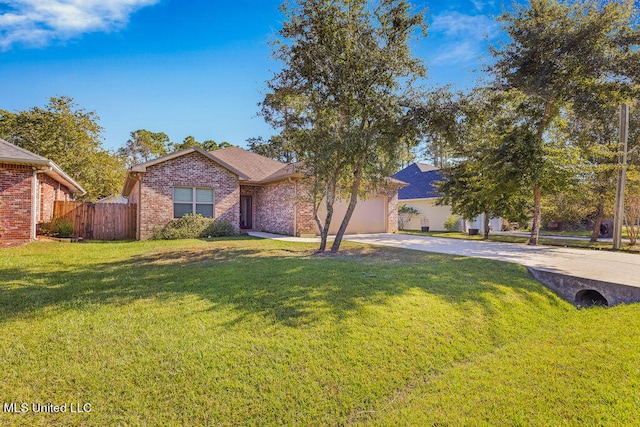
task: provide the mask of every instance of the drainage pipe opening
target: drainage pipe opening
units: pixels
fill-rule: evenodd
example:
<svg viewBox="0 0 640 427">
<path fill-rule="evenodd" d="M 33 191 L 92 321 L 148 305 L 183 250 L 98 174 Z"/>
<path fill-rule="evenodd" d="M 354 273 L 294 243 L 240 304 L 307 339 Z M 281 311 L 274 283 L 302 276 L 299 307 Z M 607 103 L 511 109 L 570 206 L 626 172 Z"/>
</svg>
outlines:
<svg viewBox="0 0 640 427">
<path fill-rule="evenodd" d="M 609 306 L 607 299 L 599 292 L 595 290 L 581 290 L 576 294 L 575 301 L 577 305 L 582 306 L 590 307 L 591 306 Z"/>
</svg>

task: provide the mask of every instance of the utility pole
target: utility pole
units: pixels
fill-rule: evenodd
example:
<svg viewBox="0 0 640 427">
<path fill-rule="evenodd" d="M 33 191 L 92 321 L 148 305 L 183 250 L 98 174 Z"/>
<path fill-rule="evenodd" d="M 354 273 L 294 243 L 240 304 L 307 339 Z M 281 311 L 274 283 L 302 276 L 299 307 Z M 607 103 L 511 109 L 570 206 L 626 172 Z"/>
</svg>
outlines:
<svg viewBox="0 0 640 427">
<path fill-rule="evenodd" d="M 620 249 L 621 244 L 624 214 L 624 202 L 626 178 L 627 157 L 628 135 L 629 111 L 629 107 L 625 104 L 620 104 L 620 147 L 618 153 L 618 172 L 616 190 L 616 197 L 614 211 L 613 250 Z"/>
</svg>

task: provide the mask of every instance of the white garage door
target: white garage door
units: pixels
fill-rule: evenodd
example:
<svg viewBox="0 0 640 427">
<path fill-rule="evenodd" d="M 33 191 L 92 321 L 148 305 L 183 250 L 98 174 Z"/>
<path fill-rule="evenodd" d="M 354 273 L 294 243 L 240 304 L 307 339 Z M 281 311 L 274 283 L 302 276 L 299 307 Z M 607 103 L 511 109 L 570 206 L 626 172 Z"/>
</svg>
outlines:
<svg viewBox="0 0 640 427">
<path fill-rule="evenodd" d="M 378 197 L 371 197 L 365 200 L 359 200 L 353 213 L 346 231 L 347 234 L 374 233 L 382 233 L 387 231 L 386 226 L 386 196 L 380 196 Z M 347 209 L 347 203 L 344 201 L 337 201 L 334 205 L 334 213 L 330 227 L 329 234 L 336 234 L 341 224 Z M 320 210 L 320 218 L 324 220 L 326 210 L 323 203 Z"/>
</svg>

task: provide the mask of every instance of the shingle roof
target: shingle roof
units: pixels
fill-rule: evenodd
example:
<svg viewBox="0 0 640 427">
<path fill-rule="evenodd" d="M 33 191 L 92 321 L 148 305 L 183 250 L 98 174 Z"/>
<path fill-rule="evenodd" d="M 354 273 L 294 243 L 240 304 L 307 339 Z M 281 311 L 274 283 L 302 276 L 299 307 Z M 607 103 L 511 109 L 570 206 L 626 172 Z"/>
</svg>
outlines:
<svg viewBox="0 0 640 427">
<path fill-rule="evenodd" d="M 292 175 L 296 172 L 294 166 L 274 160 L 253 152 L 248 151 L 238 147 L 228 147 L 210 152 L 211 156 L 234 167 L 236 169 L 242 171 L 248 177 L 248 181 L 255 182 L 271 181 Z"/>
<path fill-rule="evenodd" d="M 399 189 L 398 195 L 400 200 L 412 199 L 433 198 L 440 196 L 436 187 L 436 182 L 444 180 L 443 176 L 438 168 L 430 165 L 418 163 L 413 163 L 404 169 L 396 173 L 392 177 L 410 184 L 403 188 Z"/>
<path fill-rule="evenodd" d="M 47 159 L 8 142 L 0 138 L 0 161 L 6 163 L 31 165 L 35 164 L 42 165 L 47 165 L 50 161 Z"/>
<path fill-rule="evenodd" d="M 37 166 L 44 168 L 40 171 L 68 187 L 71 192 L 83 194 L 87 192 L 57 165 L 53 161 L 24 149 L 8 142 L 0 138 L 0 163 Z"/>
</svg>

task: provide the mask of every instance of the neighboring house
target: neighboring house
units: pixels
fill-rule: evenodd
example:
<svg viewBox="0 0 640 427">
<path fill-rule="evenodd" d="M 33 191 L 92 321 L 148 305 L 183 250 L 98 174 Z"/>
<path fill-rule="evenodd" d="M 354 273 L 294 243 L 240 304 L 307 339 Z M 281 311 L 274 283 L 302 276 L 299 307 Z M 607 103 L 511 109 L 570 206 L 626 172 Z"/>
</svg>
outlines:
<svg viewBox="0 0 640 427">
<path fill-rule="evenodd" d="M 439 206 L 435 204 L 440 195 L 437 189 L 437 182 L 445 179 L 439 169 L 435 166 L 419 163 L 414 163 L 394 174 L 393 178 L 400 180 L 409 184 L 409 185 L 399 190 L 399 205 L 405 205 L 415 208 L 420 214 L 412 217 L 404 228 L 408 230 L 420 230 L 424 227 L 429 227 L 429 231 L 446 231 L 444 225 L 448 217 L 452 214 L 450 206 Z M 484 214 L 471 221 L 459 221 L 457 227 L 459 231 L 467 232 L 468 229 L 478 229 L 480 234 L 484 232 Z M 490 227 L 494 230 L 501 230 L 502 222 L 501 218 L 490 219 Z"/>
<path fill-rule="evenodd" d="M 111 195 L 106 197 L 105 197 L 96 201 L 95 203 L 99 203 L 104 204 L 102 203 L 113 204 L 128 204 L 129 202 L 127 198 L 123 196 L 119 195 Z"/>
<path fill-rule="evenodd" d="M 36 230 L 37 224 L 51 221 L 53 215 L 54 201 L 59 200 L 73 200 L 74 195 L 86 193 L 83 188 L 57 166 L 54 162 L 16 146 L 0 138 L 0 217 L 1 225 L 7 228 L 3 235 L 2 240 L 32 240 L 36 238 Z"/>
<path fill-rule="evenodd" d="M 303 174 L 299 170 L 300 164 L 285 164 L 237 147 L 230 147 L 208 152 L 196 146 L 132 167 L 128 172 L 123 191 L 124 196 L 137 205 L 138 224 L 137 239 L 147 239 L 153 236 L 154 230 L 187 213 L 195 213 L 228 221 L 237 228 L 298 236 L 319 234 L 313 215 L 313 205 L 305 199 L 305 182 Z M 379 232 L 397 232 L 397 202 L 398 188 L 405 183 L 390 179 L 386 191 L 371 195 L 358 203 L 346 233 Z M 344 215 L 345 202 L 337 202 L 330 232 L 336 232 Z"/>
</svg>

